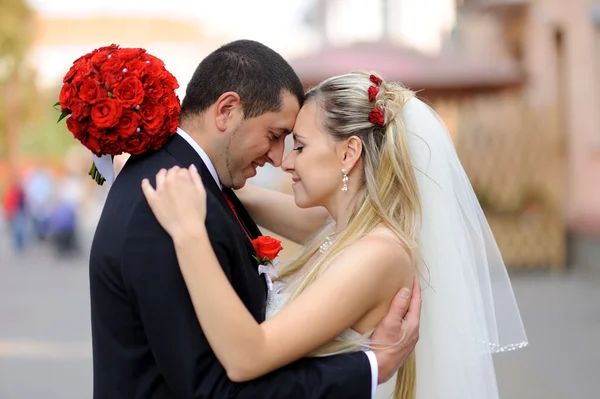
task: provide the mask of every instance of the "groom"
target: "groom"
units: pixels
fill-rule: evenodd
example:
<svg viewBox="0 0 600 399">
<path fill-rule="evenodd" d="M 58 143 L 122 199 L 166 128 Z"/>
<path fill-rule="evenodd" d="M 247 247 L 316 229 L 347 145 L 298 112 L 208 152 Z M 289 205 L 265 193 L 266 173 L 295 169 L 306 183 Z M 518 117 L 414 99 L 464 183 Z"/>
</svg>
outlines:
<svg viewBox="0 0 600 399">
<path fill-rule="evenodd" d="M 280 166 L 284 149 L 284 138 L 292 129 L 304 97 L 301 82 L 288 63 L 278 54 L 262 44 L 251 41 L 237 41 L 219 48 L 200 63 L 189 84 L 182 105 L 179 129 L 161 150 L 129 158 L 109 192 L 93 241 L 90 258 L 90 277 L 95 399 L 210 398 L 372 398 L 378 383 L 388 380 L 414 348 L 417 341 L 420 309 L 420 290 L 416 284 L 409 310 L 409 292 L 405 289 L 395 298 L 389 314 L 374 334 L 373 339 L 401 343 L 389 349 L 319 358 L 303 359 L 253 381 L 242 383 L 231 382 L 212 351 L 200 327 L 178 266 L 172 240 L 155 219 L 142 193 L 140 183 L 144 177 L 153 181 L 161 168 L 197 166 L 207 190 L 208 216 L 206 224 L 214 250 L 232 286 L 257 321 L 264 322 L 267 290 L 264 278 L 258 274 L 250 240 L 262 234 L 231 189 L 241 188 L 266 162 Z"/>
</svg>

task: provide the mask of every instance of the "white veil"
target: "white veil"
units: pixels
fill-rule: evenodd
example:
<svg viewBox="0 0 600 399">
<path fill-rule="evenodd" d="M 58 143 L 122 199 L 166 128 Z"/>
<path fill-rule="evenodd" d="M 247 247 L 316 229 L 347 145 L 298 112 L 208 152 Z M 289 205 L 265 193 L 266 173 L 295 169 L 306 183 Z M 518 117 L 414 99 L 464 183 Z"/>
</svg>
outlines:
<svg viewBox="0 0 600 399">
<path fill-rule="evenodd" d="M 404 107 L 403 115 L 411 157 L 418 184 L 423 214 L 419 243 L 421 259 L 423 301 L 419 342 L 416 349 L 417 373 L 417 399 L 493 399 L 499 397 L 491 353 L 515 350 L 527 346 L 527 339 L 507 271 L 489 226 L 465 172 L 457 156 L 450 136 L 443 122 L 431 108 L 414 97 Z"/>
</svg>

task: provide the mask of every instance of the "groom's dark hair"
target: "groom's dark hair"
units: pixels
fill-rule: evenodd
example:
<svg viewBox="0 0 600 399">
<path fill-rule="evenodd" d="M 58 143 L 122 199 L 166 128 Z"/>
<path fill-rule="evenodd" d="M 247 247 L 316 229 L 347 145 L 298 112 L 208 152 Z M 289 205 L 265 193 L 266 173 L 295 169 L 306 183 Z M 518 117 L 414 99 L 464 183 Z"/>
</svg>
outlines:
<svg viewBox="0 0 600 399">
<path fill-rule="evenodd" d="M 304 90 L 299 78 L 287 61 L 280 55 L 270 48 L 258 42 L 249 40 L 238 40 L 222 46 L 204 58 L 195 71 L 187 87 L 181 108 L 181 121 L 189 116 L 198 114 L 209 108 L 224 93 L 230 91 L 236 92 L 240 97 L 243 107 L 245 119 L 262 115 L 267 112 L 276 112 L 280 110 L 282 105 L 281 93 L 283 89 L 294 95 L 301 106 L 304 98 Z"/>
</svg>

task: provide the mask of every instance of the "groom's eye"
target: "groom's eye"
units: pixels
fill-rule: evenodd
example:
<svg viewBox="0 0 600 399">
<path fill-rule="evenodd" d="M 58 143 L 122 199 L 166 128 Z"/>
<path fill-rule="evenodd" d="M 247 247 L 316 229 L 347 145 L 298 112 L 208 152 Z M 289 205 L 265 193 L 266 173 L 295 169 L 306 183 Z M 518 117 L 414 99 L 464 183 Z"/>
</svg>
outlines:
<svg viewBox="0 0 600 399">
<path fill-rule="evenodd" d="M 271 141 L 275 141 L 279 139 L 281 136 L 276 134 L 272 132 L 270 132 L 270 139 Z"/>
</svg>

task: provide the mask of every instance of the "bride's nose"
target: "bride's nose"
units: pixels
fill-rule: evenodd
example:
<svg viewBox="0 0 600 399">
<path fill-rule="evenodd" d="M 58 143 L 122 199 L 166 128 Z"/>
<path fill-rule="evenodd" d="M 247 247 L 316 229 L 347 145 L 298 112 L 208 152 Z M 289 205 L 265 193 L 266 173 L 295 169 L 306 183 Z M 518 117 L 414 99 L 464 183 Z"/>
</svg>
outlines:
<svg viewBox="0 0 600 399">
<path fill-rule="evenodd" d="M 282 162 L 281 167 L 284 171 L 288 173 L 292 173 L 294 169 L 294 151 L 290 151 L 285 157 Z"/>
</svg>

